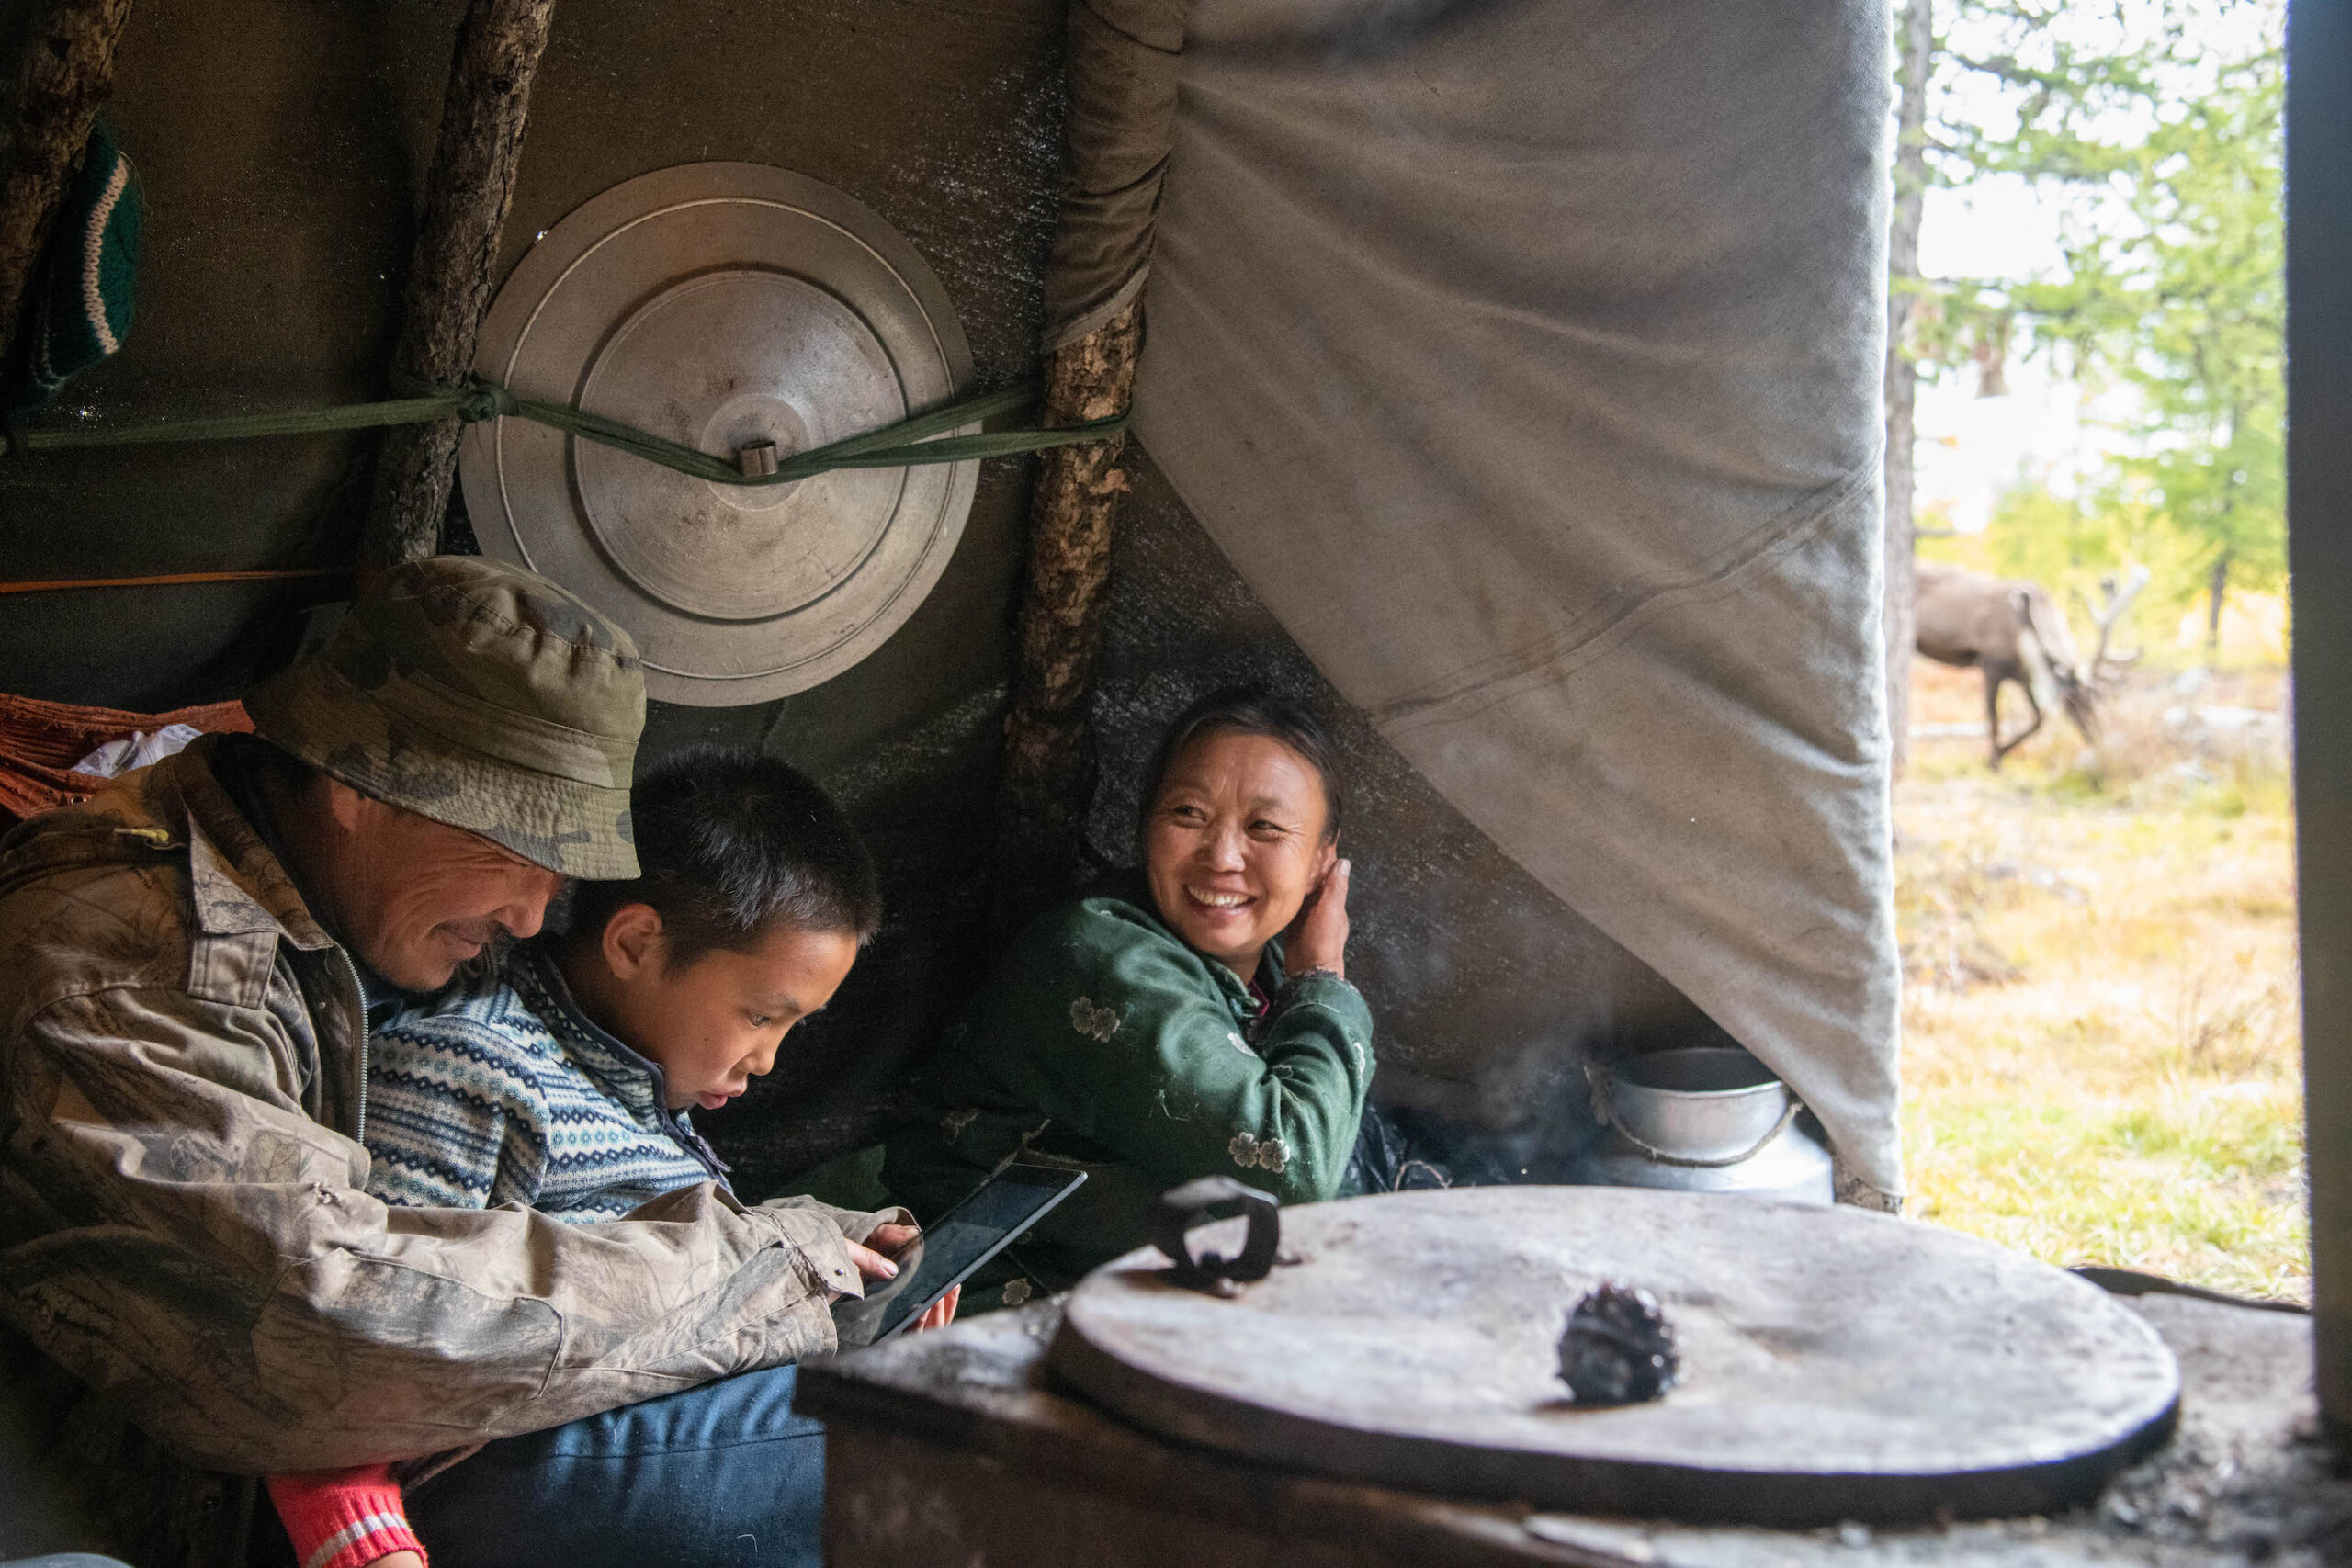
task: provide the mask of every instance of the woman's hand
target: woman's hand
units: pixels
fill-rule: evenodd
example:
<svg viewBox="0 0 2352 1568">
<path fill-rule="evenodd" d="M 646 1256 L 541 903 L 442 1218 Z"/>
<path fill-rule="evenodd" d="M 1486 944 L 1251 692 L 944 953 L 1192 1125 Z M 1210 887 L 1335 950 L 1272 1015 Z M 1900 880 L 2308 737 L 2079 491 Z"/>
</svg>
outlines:
<svg viewBox="0 0 2352 1568">
<path fill-rule="evenodd" d="M 1286 974 L 1295 976 L 1311 970 L 1324 970 L 1344 977 L 1344 951 L 1350 930 L 1346 903 L 1352 864 L 1346 859 L 1338 859 L 1309 895 L 1285 940 L 1284 955 Z"/>
</svg>

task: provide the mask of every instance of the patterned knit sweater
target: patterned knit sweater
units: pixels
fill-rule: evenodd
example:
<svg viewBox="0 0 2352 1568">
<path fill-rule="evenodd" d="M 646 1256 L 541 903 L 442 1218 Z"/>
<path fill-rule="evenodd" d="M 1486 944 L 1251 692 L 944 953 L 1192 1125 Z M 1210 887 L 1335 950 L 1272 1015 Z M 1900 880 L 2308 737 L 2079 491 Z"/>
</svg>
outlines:
<svg viewBox="0 0 2352 1568">
<path fill-rule="evenodd" d="M 585 1017 L 570 993 L 551 953 L 536 942 L 515 948 L 501 965 L 397 1013 L 369 1041 L 365 1143 L 373 1157 L 367 1190 L 390 1205 L 477 1209 L 512 1203 L 533 1207 L 569 1224 L 620 1219 L 659 1194 L 709 1179 L 725 1185 L 726 1168 L 692 1128 L 685 1114 L 668 1111 L 662 1071 Z"/>
</svg>

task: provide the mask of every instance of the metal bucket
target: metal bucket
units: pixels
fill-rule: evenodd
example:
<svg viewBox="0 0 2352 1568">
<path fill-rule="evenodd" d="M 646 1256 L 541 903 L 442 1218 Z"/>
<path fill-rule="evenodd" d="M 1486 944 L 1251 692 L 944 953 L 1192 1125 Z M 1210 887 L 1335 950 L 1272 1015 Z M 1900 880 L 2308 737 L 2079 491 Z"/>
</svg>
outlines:
<svg viewBox="0 0 2352 1568">
<path fill-rule="evenodd" d="M 1604 1134 L 1577 1164 L 1576 1179 L 1581 1183 L 1733 1192 L 1826 1205 L 1833 1198 L 1830 1155 L 1794 1123 L 1800 1108 L 1786 1086 L 1749 1053 L 1736 1047 L 1681 1047 L 1628 1056 L 1588 1067 L 1594 1106 Z"/>
</svg>

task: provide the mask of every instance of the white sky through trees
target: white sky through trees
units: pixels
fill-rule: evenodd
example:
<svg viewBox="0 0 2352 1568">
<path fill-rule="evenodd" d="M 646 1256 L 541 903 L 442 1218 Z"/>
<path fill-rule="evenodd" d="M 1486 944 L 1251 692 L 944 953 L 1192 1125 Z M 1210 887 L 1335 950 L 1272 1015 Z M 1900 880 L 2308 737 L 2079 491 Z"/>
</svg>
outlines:
<svg viewBox="0 0 2352 1568">
<path fill-rule="evenodd" d="M 2132 449 L 2117 428 L 2132 412 L 2129 388 L 2090 393 L 2045 355 L 2030 352 L 2021 334 L 2005 366 L 2009 396 L 1983 399 L 1973 367 L 1923 378 L 1917 393 L 1917 517 L 1920 527 L 1982 531 L 2003 492 L 2018 483 L 2040 481 L 2060 495 L 2074 494 L 2077 474 L 2100 468 L 2107 456 Z M 2109 221 L 2094 197 L 2080 190 L 2037 189 L 2021 177 L 2002 174 L 1962 186 L 1931 186 L 1926 193 L 1919 260 L 1924 276 L 1998 281 L 2055 280 L 2066 275 L 2061 227 L 2068 215 L 2095 225 Z M 2277 40 L 2282 15 L 2278 0 L 2215 0 L 2185 11 L 2191 56 L 2215 62 L 2245 60 Z M 2013 128 L 2015 94 L 1984 75 L 1946 66 L 1937 73 L 1930 119 L 1970 121 L 1998 136 Z M 2085 45 L 2150 34 L 2158 7 L 2143 0 L 2075 0 L 2052 23 Z M 1939 0 L 1936 19 L 1939 40 L 1961 54 L 1991 52 L 1999 45 L 1951 0 Z M 2204 86 L 2192 69 L 2178 84 L 2183 92 Z"/>
</svg>

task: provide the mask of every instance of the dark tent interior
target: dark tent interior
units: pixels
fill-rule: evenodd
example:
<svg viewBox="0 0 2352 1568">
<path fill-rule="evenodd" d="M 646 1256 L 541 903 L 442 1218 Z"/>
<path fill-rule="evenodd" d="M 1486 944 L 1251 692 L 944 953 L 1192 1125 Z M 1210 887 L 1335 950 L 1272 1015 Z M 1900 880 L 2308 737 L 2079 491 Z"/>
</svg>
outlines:
<svg viewBox="0 0 2352 1568">
<path fill-rule="evenodd" d="M 1091 751 L 1081 835 L 1047 892 L 1137 860 L 1138 780 L 1169 721 L 1219 685 L 1264 679 L 1329 719 L 1349 779 L 1353 982 L 1379 1018 L 1374 1100 L 1463 1191 L 1385 1193 L 1396 1227 L 1364 1240 L 1317 1202 L 1254 1277 L 1322 1328 L 1232 1327 L 1240 1279 L 1112 1264 L 1052 1303 L 1025 1302 L 950 1330 L 810 1364 L 805 1408 L 829 1427 L 828 1561 L 1686 1564 L 2182 1561 L 2221 1540 L 2239 1562 L 2345 1536 L 2352 1498 L 2312 1432 L 2352 1410 L 2345 1111 L 2352 914 L 2343 727 L 2314 726 L 2299 753 L 2315 1312 L 2275 1313 L 2118 1271 L 2092 1281 L 1954 1232 L 1885 1217 L 1902 1196 L 1883 1180 L 1815 1207 L 1774 1203 L 1647 1251 L 1681 1209 L 1597 1211 L 1486 1275 L 1476 1238 L 1551 1224 L 1532 1188 L 1570 1181 L 1606 1137 L 1594 1065 L 1679 1045 L 1771 1049 L 1719 1024 L 1689 965 L 1574 908 L 1392 743 L 1394 710 L 1355 706 L 1289 631 L 1208 507 L 1127 439 L 1085 721 Z M 145 0 L 122 35 L 104 115 L 138 169 L 145 205 L 136 335 L 37 417 L 56 430 L 384 400 L 461 24 L 473 0 Z M 863 203 L 936 273 L 984 387 L 1037 375 L 1068 157 L 1069 0 L 563 0 L 528 92 L 528 131 L 490 278 L 492 289 L 582 205 L 640 175 L 718 161 L 788 169 Z M 884 924 L 830 1007 L 790 1034 L 770 1074 L 698 1123 L 749 1200 L 797 1191 L 880 1208 L 878 1144 L 917 1112 L 916 1076 L 1037 898 L 1008 827 L 1007 707 L 1016 703 L 1041 456 L 987 459 L 951 558 L 899 625 L 850 668 L 792 694 L 729 706 L 650 701 L 639 767 L 706 743 L 764 751 L 808 772 L 845 807 L 880 867 Z M 360 431 L 0 455 L 0 694 L 148 714 L 240 699 L 355 594 L 384 436 Z M 1555 1471 L 1497 1464 L 1476 1419 L 1408 1440 L 1359 1411 L 1527 1331 L 1511 1291 L 1557 1292 L 1571 1253 L 1627 1277 L 1649 1268 L 1731 1374 L 1670 1410 L 1693 1449 L 1776 1457 L 1658 1481 L 1638 1446 Z M 2307 721 L 2341 691 L 2352 617 L 2309 591 L 2344 566 L 2352 299 L 2332 262 L 2352 232 L 2344 141 L 2352 5 L 2298 0 L 2304 212 L 2297 243 L 2296 705 Z M 113 1540 L 140 1564 L 244 1562 L 258 1483 L 187 1465 L 0 1327 L 0 1510 L 60 1522 L 0 1540 L 100 1541 L 88 1475 L 111 1477 Z M 1802 924 L 1758 934 L 1804 992 L 1830 948 L 1872 949 L 1792 1007 L 1846 1045 L 1879 1077 L 1853 1100 L 1899 1178 L 1893 871 L 1883 841 L 1845 862 L 1792 833 L 1784 860 L 1835 863 L 1883 930 Z M 1814 558 L 1816 584 L 1852 564 L 1826 629 L 1784 615 L 1787 642 L 1877 652 L 1876 457 L 1836 501 L 1847 554 Z M 1760 718 L 1796 776 L 1836 754 L 1851 797 L 1886 795 L 1881 668 L 1858 704 Z M 1866 1411 L 1929 1391 L 1943 1406 L 1917 1474 L 1840 1428 L 1774 1426 L 1809 1380 Z M 1496 1446 L 1565 1427 L 1570 1335 L 1544 1321 L 1546 1393 Z M 1878 226 L 1866 246 L 1871 378 L 1883 358 L 1884 208 L 1877 184 L 1848 205 Z M 1500 1 L 1363 0 L 1392 32 L 1512 10 Z M 2061 1439 L 1984 1461 L 2036 1396 L 2060 1405 Z M 0 128 L 12 70 L 45 7 L 0 6 Z M 438 531 L 441 553 L 493 555 L 457 485 Z M 1795 685 L 1726 692 L 1733 656 L 1690 661 L 1693 708 Z M 1972 1383 L 1965 1359 L 2044 1358 L 2069 1377 Z M 1362 1312 L 1433 1347 L 1425 1364 L 1339 1330 Z M 1716 1286 L 1769 1304 L 1734 1335 L 1712 1327 Z M 1880 47 L 1881 9 L 1844 6 L 1855 57 Z M 1836 1116 L 1785 1099 L 1790 1125 L 1827 1150 Z M 1884 840 L 1888 817 L 1855 810 L 1835 831 Z M 1835 1343 L 1869 1309 L 1904 1331 Z M 1912 1266 L 1949 1269 L 1948 1289 L 1909 1289 Z M 1786 482 L 1764 459 L 1724 488 Z M 1354 0 L 1290 0 L 1300 15 L 1340 14 Z M 1333 1262 L 1311 1290 L 1276 1270 Z"/>
<path fill-rule="evenodd" d="M 192 6 L 143 14 L 123 39 L 108 114 L 138 157 L 149 206 L 137 341 L 68 393 L 67 416 L 116 421 L 362 400 L 379 394 L 460 5 Z M 1714 1026 L 1677 991 L 1498 852 L 1339 702 L 1132 445 L 1095 706 L 1102 779 L 1088 848 L 1103 863 L 1133 863 L 1134 779 L 1159 728 L 1192 698 L 1230 679 L 1269 673 L 1334 716 L 1358 784 L 1359 964 L 1384 1018 L 1383 1099 L 1429 1111 L 1499 1174 L 1570 1157 L 1590 1134 L 1580 1062 L 1590 1049 L 1714 1037 Z M 786 25 L 762 5 L 645 6 L 567 5 L 535 84 L 528 136 L 496 276 L 575 206 L 634 175 L 714 157 L 771 163 L 815 176 L 862 200 L 911 240 L 944 282 L 983 376 L 1015 374 L 1033 360 L 1060 162 L 1062 6 L 1041 0 L 953 6 L 845 5 L 796 8 Z M 888 926 L 842 996 L 711 1134 L 757 1191 L 875 1139 L 904 1063 L 926 1045 L 987 961 L 994 777 L 1034 458 L 990 461 L 948 572 L 910 621 L 870 659 L 810 692 L 738 709 L 652 705 L 643 757 L 707 740 L 769 749 L 809 771 L 847 803 L 885 866 Z M 244 569 L 348 568 L 365 511 L 376 436 L 353 435 L 74 455 L 0 470 L 0 513 L 31 521 L 6 540 L 9 581 L 96 580 Z M 234 697 L 292 652 L 306 608 L 348 593 L 330 578 L 20 595 L 0 624 L 0 691 L 148 712 Z"/>
</svg>

